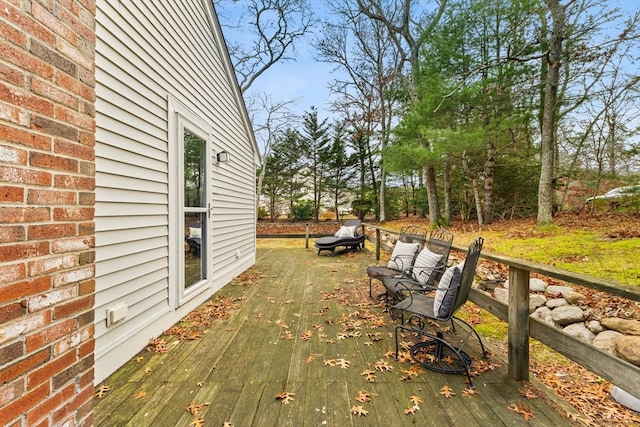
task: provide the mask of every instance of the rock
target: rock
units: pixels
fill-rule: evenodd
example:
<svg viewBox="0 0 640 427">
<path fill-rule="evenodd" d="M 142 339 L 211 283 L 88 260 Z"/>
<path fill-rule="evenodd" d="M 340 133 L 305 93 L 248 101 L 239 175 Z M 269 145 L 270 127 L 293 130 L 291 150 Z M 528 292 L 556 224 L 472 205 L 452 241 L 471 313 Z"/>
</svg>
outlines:
<svg viewBox="0 0 640 427">
<path fill-rule="evenodd" d="M 578 307 L 572 306 L 563 306 L 556 309 L 552 311 L 552 316 L 554 321 L 560 325 L 565 326 L 573 323 L 582 322 L 586 319 L 586 315 L 583 310 Z"/>
<path fill-rule="evenodd" d="M 573 291 L 573 289 L 569 287 L 563 286 L 551 285 L 546 288 L 546 292 L 549 294 L 556 295 L 560 295 L 564 292 L 569 291 Z"/>
<path fill-rule="evenodd" d="M 640 412 L 640 398 L 632 395 L 619 387 L 614 385 L 610 393 L 613 398 L 619 403 L 624 406 L 637 412 Z"/>
<path fill-rule="evenodd" d="M 543 280 L 536 278 L 531 278 L 529 283 L 529 287 L 531 292 L 545 292 L 547 285 Z"/>
<path fill-rule="evenodd" d="M 552 310 L 545 306 L 542 306 L 535 310 L 531 316 L 533 318 L 537 319 L 541 321 L 549 324 L 553 326 L 557 326 L 553 319 L 552 314 Z"/>
<path fill-rule="evenodd" d="M 547 300 L 545 296 L 544 295 L 536 294 L 531 294 L 529 297 L 529 312 L 531 313 L 535 311 L 536 309 L 545 305 Z"/>
<path fill-rule="evenodd" d="M 579 304 L 579 303 L 584 301 L 585 299 L 584 295 L 578 292 L 571 290 L 569 291 L 565 291 L 561 293 L 564 299 L 570 304 Z"/>
<path fill-rule="evenodd" d="M 617 356 L 615 340 L 623 335 L 621 333 L 614 331 L 610 330 L 606 330 L 597 334 L 592 342 L 593 346 L 597 348 L 614 356 Z"/>
<path fill-rule="evenodd" d="M 490 291 L 492 291 L 496 289 L 496 288 L 500 286 L 500 281 L 494 280 L 482 280 L 479 284 L 479 289 Z"/>
<path fill-rule="evenodd" d="M 547 286 L 545 282 L 543 280 L 536 278 L 531 278 L 529 281 L 529 288 L 530 292 L 545 292 Z M 509 287 L 509 281 L 508 279 L 504 282 L 503 286 L 508 289 Z"/>
<path fill-rule="evenodd" d="M 604 331 L 604 327 L 600 324 L 600 322 L 596 320 L 592 320 L 587 323 L 587 328 L 592 332 L 595 334 L 598 334 Z"/>
<path fill-rule="evenodd" d="M 619 356 L 623 359 L 637 366 L 640 366 L 640 336 L 628 336 L 624 335 L 619 337 L 615 340 L 615 344 L 616 350 Z"/>
<path fill-rule="evenodd" d="M 546 305 L 548 308 L 553 309 L 560 307 L 569 305 L 569 303 L 563 298 L 555 298 L 547 300 Z"/>
<path fill-rule="evenodd" d="M 496 299 L 497 300 L 502 303 L 508 305 L 509 294 L 508 289 L 506 289 L 502 287 L 499 287 L 494 289 L 494 295 Z"/>
<path fill-rule="evenodd" d="M 609 329 L 617 331 L 623 334 L 630 335 L 640 336 L 640 321 L 634 320 L 629 320 L 618 318 L 611 317 L 613 318 L 605 318 L 601 319 L 601 324 L 605 327 Z"/>
<path fill-rule="evenodd" d="M 595 336 L 591 331 L 590 332 L 582 321 L 578 323 L 573 323 L 563 328 L 563 332 L 579 340 L 590 344 L 594 340 Z"/>
</svg>

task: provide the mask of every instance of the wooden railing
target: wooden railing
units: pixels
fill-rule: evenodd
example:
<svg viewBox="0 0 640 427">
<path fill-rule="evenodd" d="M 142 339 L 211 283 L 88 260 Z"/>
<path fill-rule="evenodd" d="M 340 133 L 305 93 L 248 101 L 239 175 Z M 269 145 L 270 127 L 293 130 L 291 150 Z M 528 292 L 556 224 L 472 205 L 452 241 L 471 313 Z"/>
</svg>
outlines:
<svg viewBox="0 0 640 427">
<path fill-rule="evenodd" d="M 594 289 L 640 302 L 640 287 L 633 286 L 560 269 L 554 267 L 482 251 L 481 258 L 508 266 L 509 270 L 509 293 L 508 306 L 502 303 L 483 292 L 472 288 L 469 298 L 474 303 L 508 323 L 508 373 L 517 380 L 529 379 L 529 337 L 534 338 L 631 394 L 640 397 L 640 367 L 634 365 L 568 335 L 551 325 L 530 317 L 529 312 L 529 276 L 533 273 Z M 376 259 L 379 260 L 383 246 L 381 242 L 381 233 L 399 234 L 398 232 L 366 223 L 362 223 L 363 233 L 368 229 L 374 229 L 373 237 L 367 238 L 375 244 Z M 465 253 L 467 248 L 455 245 L 451 249 Z"/>
</svg>

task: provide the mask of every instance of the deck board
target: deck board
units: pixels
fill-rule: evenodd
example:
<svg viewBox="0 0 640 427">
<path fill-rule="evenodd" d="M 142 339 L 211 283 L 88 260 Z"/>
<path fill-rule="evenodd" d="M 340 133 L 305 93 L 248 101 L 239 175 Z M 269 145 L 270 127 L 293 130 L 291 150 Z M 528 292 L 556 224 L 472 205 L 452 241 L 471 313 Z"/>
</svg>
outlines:
<svg viewBox="0 0 640 427">
<path fill-rule="evenodd" d="M 315 250 L 260 247 L 253 271 L 262 275 L 246 285 L 236 281 L 219 291 L 216 296 L 239 299 L 239 308 L 230 310 L 229 319 L 215 320 L 212 327 L 198 339 L 178 341 L 175 336 L 166 337 L 168 351 L 162 355 L 144 351 L 103 382 L 112 389 L 95 401 L 95 426 L 190 426 L 196 417 L 185 409 L 190 405 L 205 405 L 197 415 L 206 425 L 219 426 L 228 421 L 233 426 L 323 426 L 488 425 L 516 425 L 524 423 L 523 416 L 507 409 L 510 403 L 532 407 L 531 425 L 572 425 L 541 399 L 525 400 L 518 391 L 525 386 L 508 378 L 505 365 L 474 378 L 478 394 L 473 397 L 463 397 L 466 386 L 463 375 L 449 375 L 426 371 L 411 379 L 400 381 L 404 370 L 410 369 L 412 363 L 396 361 L 387 353 L 395 348 L 393 320 L 368 296 L 367 265 L 374 264 L 373 255 L 367 252 L 317 256 Z M 406 416 L 403 411 L 411 406 L 412 395 L 421 397 L 420 410 Z M 284 391 L 292 393 L 293 400 L 287 406 L 274 397 Z M 446 384 L 457 395 L 447 399 L 439 392 Z M 375 382 L 367 382 L 362 373 L 366 370 L 375 370 Z M 358 391 L 369 392 L 370 402 L 357 402 Z M 355 415 L 350 410 L 358 405 L 368 412 L 366 416 Z M 374 365 L 384 361 L 393 370 L 377 371 Z M 330 366 L 331 361 L 348 360 L 349 367 Z"/>
</svg>

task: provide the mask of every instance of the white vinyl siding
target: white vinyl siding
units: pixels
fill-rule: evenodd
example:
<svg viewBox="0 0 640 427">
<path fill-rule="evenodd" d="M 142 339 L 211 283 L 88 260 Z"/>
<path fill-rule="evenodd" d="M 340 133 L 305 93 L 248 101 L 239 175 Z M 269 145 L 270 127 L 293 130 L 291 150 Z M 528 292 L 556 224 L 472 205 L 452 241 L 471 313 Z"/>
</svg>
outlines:
<svg viewBox="0 0 640 427">
<path fill-rule="evenodd" d="M 149 339 L 159 334 L 255 262 L 255 170 L 256 148 L 242 101 L 209 0 L 153 1 L 121 0 L 97 0 L 96 89 L 96 291 L 95 314 L 96 338 L 96 382 L 100 382 L 143 347 Z M 231 155 L 231 163 L 212 164 L 210 177 L 212 210 L 209 226 L 211 230 L 210 283 L 206 291 L 183 306 L 175 308 L 169 261 L 171 256 L 170 241 L 182 242 L 182 236 L 172 236 L 171 206 L 169 148 L 169 98 L 174 98 L 211 128 L 213 153 L 225 150 Z M 127 302 L 128 312 L 125 320 L 106 327 L 106 310 L 122 301 Z"/>
</svg>

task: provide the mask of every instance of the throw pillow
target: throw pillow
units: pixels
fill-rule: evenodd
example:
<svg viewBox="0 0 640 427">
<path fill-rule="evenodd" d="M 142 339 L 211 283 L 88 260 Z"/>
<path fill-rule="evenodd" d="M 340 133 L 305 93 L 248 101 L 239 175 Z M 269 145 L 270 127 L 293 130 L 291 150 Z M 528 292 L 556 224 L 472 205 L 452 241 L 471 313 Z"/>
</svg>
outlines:
<svg viewBox="0 0 640 427">
<path fill-rule="evenodd" d="M 420 247 L 420 243 L 406 243 L 401 241 L 397 241 L 392 252 L 392 254 L 388 264 L 388 268 L 403 272 L 407 272 L 408 270 L 413 264 L 416 254 Z"/>
<path fill-rule="evenodd" d="M 443 275 L 438 285 L 434 299 L 434 313 L 437 317 L 444 318 L 448 318 L 460 285 L 461 275 L 463 263 L 460 264 L 449 267 Z"/>
<path fill-rule="evenodd" d="M 355 232 L 356 226 L 341 226 L 341 227 L 335 235 L 335 237 L 341 238 L 346 237 L 353 238 Z"/>
<path fill-rule="evenodd" d="M 443 259 L 443 255 L 434 253 L 427 248 L 423 248 L 416 258 L 412 272 L 412 276 L 419 284 L 423 286 L 429 282 L 430 282 L 434 272 L 437 268 L 441 268 Z"/>
<path fill-rule="evenodd" d="M 201 236 L 201 228 L 191 227 L 189 227 L 189 238 L 200 238 Z"/>
</svg>

